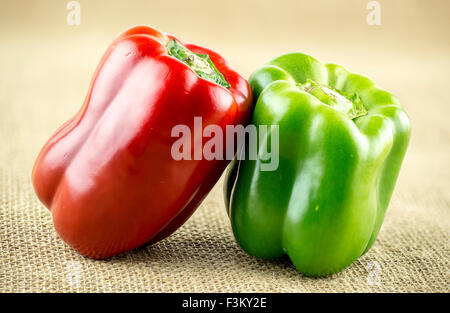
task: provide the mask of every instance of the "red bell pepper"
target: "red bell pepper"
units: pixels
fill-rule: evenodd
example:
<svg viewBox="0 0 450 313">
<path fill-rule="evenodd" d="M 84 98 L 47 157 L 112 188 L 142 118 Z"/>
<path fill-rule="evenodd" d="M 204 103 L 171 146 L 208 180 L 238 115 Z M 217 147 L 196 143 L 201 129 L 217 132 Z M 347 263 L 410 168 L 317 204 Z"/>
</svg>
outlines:
<svg viewBox="0 0 450 313">
<path fill-rule="evenodd" d="M 199 205 L 220 177 L 229 160 L 175 160 L 171 155 L 172 144 L 178 139 L 171 136 L 171 130 L 176 125 L 183 124 L 193 129 L 194 117 L 201 117 L 203 128 L 213 124 L 220 126 L 225 134 L 226 125 L 247 125 L 252 109 L 252 95 L 247 81 L 228 67 L 223 58 L 217 53 L 193 44 L 184 45 L 174 37 L 146 26 L 137 26 L 127 30 L 114 41 L 104 55 L 95 73 L 85 101 L 79 112 L 56 131 L 43 148 L 34 165 L 32 179 L 36 193 L 43 204 L 51 210 L 55 228 L 61 238 L 81 254 L 93 258 L 106 258 L 140 246 L 148 242 L 156 242 L 170 235 L 185 222 Z"/>
</svg>

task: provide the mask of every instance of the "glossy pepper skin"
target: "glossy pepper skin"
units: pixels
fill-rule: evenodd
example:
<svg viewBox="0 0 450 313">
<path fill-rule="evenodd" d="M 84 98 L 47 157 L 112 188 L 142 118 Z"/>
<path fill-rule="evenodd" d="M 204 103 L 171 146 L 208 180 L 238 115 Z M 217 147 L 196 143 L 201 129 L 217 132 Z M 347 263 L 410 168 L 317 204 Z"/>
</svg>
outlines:
<svg viewBox="0 0 450 313">
<path fill-rule="evenodd" d="M 224 190 L 228 212 L 236 240 L 245 251 L 256 257 L 271 259 L 287 254 L 299 272 L 309 276 L 325 276 L 341 271 L 370 249 L 378 234 L 389 202 L 410 137 L 410 121 L 399 102 L 391 93 L 381 89 L 366 77 L 354 74 L 337 65 L 331 64 L 322 64 L 310 56 L 299 53 L 291 53 L 276 58 L 253 73 L 249 80 L 254 96 L 257 101 L 251 123 L 257 125 L 279 125 L 279 167 L 274 171 L 260 171 L 261 159 L 234 161 L 227 174 Z M 357 94 L 367 112 L 353 119 L 323 102 L 302 87 L 310 80 L 348 94 Z M 259 145 L 258 150 L 271 141 L 269 132 L 264 143 Z"/>
<path fill-rule="evenodd" d="M 227 160 L 174 160 L 171 155 L 172 144 L 180 138 L 171 136 L 172 126 L 183 124 L 193 128 L 195 117 L 202 117 L 203 128 L 214 123 L 225 130 L 225 125 L 247 124 L 253 107 L 251 90 L 246 80 L 229 68 L 222 57 L 211 50 L 190 44 L 184 45 L 194 53 L 207 54 L 230 86 L 225 87 L 206 79 L 200 78 L 188 65 L 168 54 L 167 45 L 174 37 L 147 26 L 138 26 L 129 29 L 118 36 L 105 53 L 95 73 L 83 106 L 77 114 L 56 131 L 43 148 L 34 165 L 32 179 L 36 193 L 43 204 L 51 210 L 55 228 L 61 238 L 81 254 L 93 258 L 106 258 L 140 246 L 150 241 L 155 242 L 167 237 L 187 220 L 215 184 L 228 164 Z"/>
</svg>

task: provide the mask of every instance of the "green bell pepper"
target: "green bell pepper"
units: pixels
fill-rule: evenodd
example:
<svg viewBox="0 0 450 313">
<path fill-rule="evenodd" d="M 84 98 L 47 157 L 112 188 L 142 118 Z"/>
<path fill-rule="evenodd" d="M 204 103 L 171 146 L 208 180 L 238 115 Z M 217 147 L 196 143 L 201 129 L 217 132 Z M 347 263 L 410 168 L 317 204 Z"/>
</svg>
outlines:
<svg viewBox="0 0 450 313">
<path fill-rule="evenodd" d="M 334 64 L 323 64 L 310 56 L 299 53 L 291 53 L 276 58 L 253 73 L 249 80 L 254 96 L 257 100 L 252 122 L 258 129 L 258 125 L 279 125 L 279 165 L 275 171 L 261 171 L 260 166 L 263 161 L 259 156 L 254 159 L 234 160 L 228 171 L 224 189 L 226 205 L 236 240 L 245 251 L 258 258 L 271 259 L 287 254 L 299 272 L 309 276 L 325 276 L 341 271 L 370 249 L 378 234 L 400 170 L 410 137 L 410 121 L 396 97 L 379 87 L 371 80 L 363 76 L 351 73 L 342 67 Z M 264 149 L 270 150 L 271 132 L 267 132 L 267 138 L 258 142 L 258 153 Z"/>
</svg>

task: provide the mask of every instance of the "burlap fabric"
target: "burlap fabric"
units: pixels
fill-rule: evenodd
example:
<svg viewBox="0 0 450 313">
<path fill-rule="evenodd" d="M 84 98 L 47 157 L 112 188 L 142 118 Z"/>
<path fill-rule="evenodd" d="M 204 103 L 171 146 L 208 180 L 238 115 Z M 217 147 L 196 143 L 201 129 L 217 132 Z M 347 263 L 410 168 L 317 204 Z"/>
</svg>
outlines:
<svg viewBox="0 0 450 313">
<path fill-rule="evenodd" d="M 341 42 L 316 33 L 321 25 L 330 30 L 334 24 L 325 20 L 311 21 L 310 35 L 303 34 L 293 44 L 288 35 L 267 32 L 263 43 L 255 33 L 253 42 L 244 42 L 237 37 L 233 46 L 231 36 L 225 34 L 219 40 L 213 30 L 181 27 L 177 19 L 165 20 L 154 12 L 147 2 L 143 3 L 147 16 L 137 14 L 138 18 L 127 17 L 119 5 L 110 10 L 109 24 L 87 19 L 102 11 L 99 2 L 82 3 L 85 17 L 78 29 L 65 25 L 65 4 L 42 9 L 38 2 L 16 1 L 2 7 L 0 44 L 0 292 L 324 292 L 450 292 L 449 260 L 450 174 L 449 78 L 450 58 L 448 42 L 438 30 L 450 28 L 433 22 L 449 20 L 438 16 L 449 10 L 437 9 L 431 13 L 424 4 L 420 20 L 413 9 L 408 11 L 412 20 L 422 24 L 411 24 L 416 36 L 405 43 L 398 42 L 398 37 L 407 38 L 410 31 L 402 28 L 403 22 L 396 22 L 385 8 L 384 28 L 370 29 L 362 21 L 361 34 L 351 32 L 351 27 L 345 28 L 356 40 Z M 77 110 L 83 100 L 92 73 L 102 53 L 115 34 L 126 26 L 140 22 L 154 24 L 194 41 L 205 43 L 220 51 L 245 75 L 270 58 L 286 51 L 305 50 L 325 61 L 336 61 L 355 71 L 366 73 L 400 97 L 412 120 L 413 134 L 405 162 L 379 237 L 371 251 L 342 272 L 327 278 L 316 279 L 304 277 L 296 271 L 287 258 L 271 261 L 259 260 L 244 253 L 234 241 L 224 207 L 221 180 L 191 219 L 171 237 L 153 246 L 146 246 L 105 261 L 86 260 L 61 241 L 54 231 L 49 211 L 40 204 L 33 192 L 30 179 L 32 165 L 40 148 L 55 129 Z M 266 43 L 269 39 L 277 44 L 269 48 Z M 219 15 L 211 17 L 224 23 Z M 255 54 L 241 51 L 260 51 Z M 158 4 L 161 13 L 163 4 Z"/>
</svg>

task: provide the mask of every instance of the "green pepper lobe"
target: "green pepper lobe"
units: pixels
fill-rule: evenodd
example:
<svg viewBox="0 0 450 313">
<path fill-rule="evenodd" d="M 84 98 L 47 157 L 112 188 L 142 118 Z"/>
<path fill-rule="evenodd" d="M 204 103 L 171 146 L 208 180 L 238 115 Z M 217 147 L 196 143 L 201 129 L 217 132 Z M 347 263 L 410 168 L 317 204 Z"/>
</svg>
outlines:
<svg viewBox="0 0 450 313">
<path fill-rule="evenodd" d="M 225 79 L 222 73 L 216 68 L 214 64 L 211 60 L 208 54 L 201 54 L 195 53 L 191 51 L 176 41 L 177 40 L 171 39 L 167 45 L 169 55 L 174 57 L 190 67 L 196 74 L 202 78 L 206 79 L 227 88 L 231 86 Z"/>
</svg>

